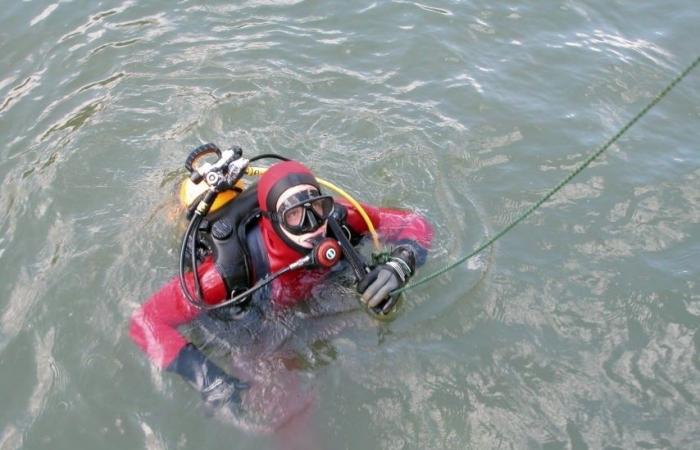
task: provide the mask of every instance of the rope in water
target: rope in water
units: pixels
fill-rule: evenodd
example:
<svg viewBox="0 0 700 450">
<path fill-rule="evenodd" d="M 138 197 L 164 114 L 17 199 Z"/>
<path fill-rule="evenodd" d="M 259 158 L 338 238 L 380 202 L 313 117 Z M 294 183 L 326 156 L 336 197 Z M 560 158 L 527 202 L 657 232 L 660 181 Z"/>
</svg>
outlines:
<svg viewBox="0 0 700 450">
<path fill-rule="evenodd" d="M 425 277 L 392 292 L 392 294 L 397 294 L 425 283 L 439 276 L 461 264 L 490 246 L 516 226 L 527 218 L 533 212 L 560 190 L 611 146 L 640 119 L 659 102 L 700 63 L 700 55 L 661 91 L 638 113 L 611 138 L 600 147 L 558 184 L 517 218 L 487 241 L 479 246 L 469 254 L 459 259 L 445 267 Z"/>
</svg>

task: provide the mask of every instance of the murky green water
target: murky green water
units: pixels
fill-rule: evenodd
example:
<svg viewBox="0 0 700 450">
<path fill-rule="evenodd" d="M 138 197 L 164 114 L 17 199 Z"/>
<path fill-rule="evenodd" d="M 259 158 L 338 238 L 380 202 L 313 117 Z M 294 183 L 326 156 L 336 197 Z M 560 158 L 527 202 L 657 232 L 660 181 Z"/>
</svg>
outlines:
<svg viewBox="0 0 700 450">
<path fill-rule="evenodd" d="M 203 415 L 197 397 L 181 380 L 153 369 L 127 336 L 127 320 L 141 302 L 176 272 L 179 232 L 169 210 L 187 150 L 203 141 L 241 145 L 248 155 L 274 151 L 299 159 L 360 198 L 376 204 L 416 208 L 436 226 L 436 243 L 423 275 L 463 255 L 532 204 L 629 119 L 698 53 L 700 8 L 696 1 L 431 2 L 255 1 L 240 2 L 28 1 L 4 1 L 0 12 L 0 150 L 0 449 L 274 448 L 275 438 L 248 435 Z M 477 259 L 407 295 L 402 313 L 391 324 L 365 323 L 324 339 L 326 361 L 312 372 L 317 400 L 310 434 L 319 447 L 336 449 L 581 448 L 697 448 L 700 437 L 700 287 L 700 156 L 697 141 L 700 112 L 700 73 L 694 73 L 596 163 L 530 219 Z"/>
</svg>

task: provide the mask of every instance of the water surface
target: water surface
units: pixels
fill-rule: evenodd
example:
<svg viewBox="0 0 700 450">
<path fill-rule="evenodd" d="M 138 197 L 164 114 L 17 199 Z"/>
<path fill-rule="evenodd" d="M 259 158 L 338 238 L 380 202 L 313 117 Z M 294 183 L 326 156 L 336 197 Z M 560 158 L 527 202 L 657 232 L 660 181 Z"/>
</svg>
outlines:
<svg viewBox="0 0 700 450">
<path fill-rule="evenodd" d="M 0 395 L 0 449 L 104 449 L 268 448 L 275 439 L 250 435 L 203 415 L 196 394 L 177 378 L 154 370 L 127 337 L 127 320 L 139 304 L 176 272 L 179 228 L 171 208 L 187 151 L 202 142 L 242 145 L 247 155 L 273 151 L 298 159 L 363 200 L 385 206 L 412 208 L 429 217 L 437 233 L 424 275 L 465 254 L 528 208 L 638 111 L 698 53 L 700 9 L 695 1 L 482 2 L 340 1 L 149 2 L 5 1 L 0 13 L 0 169 Z M 700 74 L 693 73 L 593 165 L 526 222 L 480 256 L 437 280 L 407 293 L 401 314 L 391 323 L 360 322 L 321 339 L 323 361 L 310 371 L 318 397 L 311 432 L 322 448 L 691 448 L 699 442 L 700 398 L 700 287 L 700 158 L 696 140 L 700 114 Z"/>
</svg>

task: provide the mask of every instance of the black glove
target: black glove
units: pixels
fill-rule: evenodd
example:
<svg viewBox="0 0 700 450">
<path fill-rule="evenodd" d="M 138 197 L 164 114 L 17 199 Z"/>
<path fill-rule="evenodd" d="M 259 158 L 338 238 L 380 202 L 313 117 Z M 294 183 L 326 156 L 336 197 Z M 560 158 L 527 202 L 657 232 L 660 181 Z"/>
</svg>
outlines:
<svg viewBox="0 0 700 450">
<path fill-rule="evenodd" d="M 209 359 L 191 343 L 183 347 L 174 361 L 168 366 L 167 370 L 178 374 L 199 392 L 208 406 L 218 409 L 225 406 L 236 409 L 241 405 L 240 391 L 249 388 L 247 384 L 233 377 L 225 372 Z"/>
<path fill-rule="evenodd" d="M 409 245 L 401 245 L 393 249 L 388 261 L 373 268 L 359 283 L 357 287 L 358 292 L 362 294 L 362 301 L 369 307 L 382 314 L 388 313 L 395 305 L 398 300 L 398 295 L 389 295 L 393 291 L 404 286 L 415 271 L 416 259 L 414 250 Z"/>
</svg>

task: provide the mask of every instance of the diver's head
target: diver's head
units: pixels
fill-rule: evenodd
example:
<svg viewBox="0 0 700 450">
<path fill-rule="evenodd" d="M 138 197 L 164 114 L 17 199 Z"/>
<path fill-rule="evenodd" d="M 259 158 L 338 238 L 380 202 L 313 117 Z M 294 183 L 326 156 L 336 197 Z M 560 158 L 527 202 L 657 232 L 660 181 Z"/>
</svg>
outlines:
<svg viewBox="0 0 700 450">
<path fill-rule="evenodd" d="M 333 209 L 333 199 L 329 196 L 323 196 L 317 188 L 308 184 L 302 184 L 290 188 L 284 191 L 277 201 L 276 208 L 276 220 L 285 236 L 303 248 L 312 248 L 315 243 L 326 234 L 327 219 Z"/>
<path fill-rule="evenodd" d="M 287 246 L 301 253 L 307 252 L 326 234 L 327 220 L 333 209 L 333 198 L 322 194 L 318 183 L 309 169 L 302 164 L 294 161 L 288 161 L 272 166 L 261 178 L 258 190 L 258 201 L 261 209 L 269 220 L 275 232 Z"/>
</svg>

